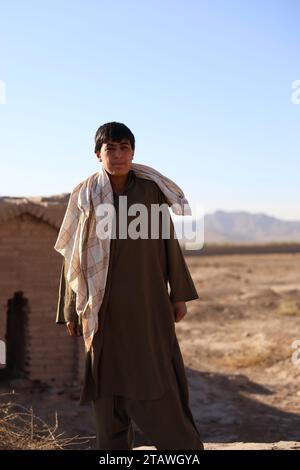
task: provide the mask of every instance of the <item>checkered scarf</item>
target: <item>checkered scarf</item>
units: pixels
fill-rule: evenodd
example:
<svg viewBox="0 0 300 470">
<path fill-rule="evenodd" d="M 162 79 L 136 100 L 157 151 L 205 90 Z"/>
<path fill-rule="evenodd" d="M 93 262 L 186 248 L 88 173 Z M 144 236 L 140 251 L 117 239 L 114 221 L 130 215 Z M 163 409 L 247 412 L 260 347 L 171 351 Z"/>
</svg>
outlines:
<svg viewBox="0 0 300 470">
<path fill-rule="evenodd" d="M 54 249 L 64 256 L 67 267 L 67 272 L 66 276 L 71 288 L 76 294 L 76 310 L 82 321 L 82 329 L 86 352 L 90 349 L 94 335 L 98 328 L 98 315 L 104 295 L 108 269 L 110 252 L 110 238 L 99 238 L 96 233 L 97 222 L 101 219 L 97 216 L 97 207 L 101 204 L 114 204 L 113 191 L 108 174 L 102 166 L 100 171 L 92 175 L 77 185 L 71 193 L 67 207 Z M 142 164 L 132 163 L 131 168 L 138 177 L 155 181 L 165 196 L 168 204 L 176 215 L 191 215 L 191 210 L 182 190 L 174 182 L 151 167 Z"/>
</svg>

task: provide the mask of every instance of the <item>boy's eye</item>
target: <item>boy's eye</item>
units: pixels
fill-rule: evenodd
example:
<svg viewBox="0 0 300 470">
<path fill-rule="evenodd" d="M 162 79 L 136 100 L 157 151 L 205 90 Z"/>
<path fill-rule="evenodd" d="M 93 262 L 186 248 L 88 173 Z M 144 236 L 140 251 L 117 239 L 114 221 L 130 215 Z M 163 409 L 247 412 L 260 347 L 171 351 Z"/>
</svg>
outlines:
<svg viewBox="0 0 300 470">
<path fill-rule="evenodd" d="M 130 147 L 127 145 L 125 146 L 121 146 L 122 151 L 123 149 L 127 149 Z M 106 150 L 111 151 L 109 150 L 113 150 L 116 148 L 112 147 L 107 147 Z"/>
</svg>

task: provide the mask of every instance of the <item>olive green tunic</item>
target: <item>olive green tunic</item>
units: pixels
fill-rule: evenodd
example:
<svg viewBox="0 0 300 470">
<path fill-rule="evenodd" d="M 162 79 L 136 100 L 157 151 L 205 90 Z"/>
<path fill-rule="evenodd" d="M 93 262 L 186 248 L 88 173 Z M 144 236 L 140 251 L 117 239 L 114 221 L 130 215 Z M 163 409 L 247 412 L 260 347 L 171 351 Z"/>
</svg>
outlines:
<svg viewBox="0 0 300 470">
<path fill-rule="evenodd" d="M 174 235 L 174 226 L 168 210 L 164 214 L 170 221 L 170 240 L 161 236 L 162 216 L 160 220 L 160 230 L 158 239 L 129 238 L 123 239 L 119 238 L 118 212 L 119 208 L 119 195 L 114 192 L 114 203 L 117 216 L 115 220 L 116 238 L 112 238 L 110 244 L 110 256 L 105 293 L 99 313 L 99 328 L 93 339 L 92 350 L 86 354 L 85 373 L 80 401 L 81 405 L 101 395 L 118 395 L 141 400 L 159 399 L 170 385 L 171 366 L 175 368 L 183 399 L 188 401 L 188 388 L 181 354 L 175 331 L 174 310 L 172 302 L 197 299 L 198 295 L 186 264 L 178 241 Z M 149 234 L 151 229 L 151 203 L 161 204 L 166 202 L 165 196 L 154 181 L 140 178 L 131 169 L 122 195 L 127 195 L 127 206 L 136 203 L 143 203 L 148 209 L 148 222 Z M 75 294 L 70 288 L 66 279 L 66 267 L 63 262 L 61 275 L 56 323 L 64 323 L 69 320 L 79 320 L 75 308 Z M 128 216 L 128 223 L 137 217 Z M 170 286 L 170 294 L 168 290 L 168 282 Z"/>
</svg>

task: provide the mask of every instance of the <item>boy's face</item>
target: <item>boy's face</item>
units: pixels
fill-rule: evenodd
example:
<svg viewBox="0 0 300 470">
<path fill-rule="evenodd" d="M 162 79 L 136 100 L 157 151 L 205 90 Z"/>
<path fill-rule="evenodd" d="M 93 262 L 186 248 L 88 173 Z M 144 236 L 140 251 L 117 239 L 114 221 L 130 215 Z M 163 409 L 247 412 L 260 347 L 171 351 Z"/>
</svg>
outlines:
<svg viewBox="0 0 300 470">
<path fill-rule="evenodd" d="M 118 176 L 125 175 L 130 171 L 131 167 L 131 163 L 133 158 L 134 152 L 128 139 L 122 139 L 121 142 L 112 141 L 112 140 L 102 144 L 101 150 L 97 152 L 97 157 L 101 160 L 103 165 L 105 169 L 109 174 Z"/>
</svg>

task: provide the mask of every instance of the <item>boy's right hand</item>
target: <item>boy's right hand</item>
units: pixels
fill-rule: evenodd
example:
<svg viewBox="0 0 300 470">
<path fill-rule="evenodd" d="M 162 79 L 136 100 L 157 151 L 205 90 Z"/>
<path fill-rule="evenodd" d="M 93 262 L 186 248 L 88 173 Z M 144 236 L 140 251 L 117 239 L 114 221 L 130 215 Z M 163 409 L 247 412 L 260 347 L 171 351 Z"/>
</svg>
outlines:
<svg viewBox="0 0 300 470">
<path fill-rule="evenodd" d="M 70 336 L 82 336 L 82 333 L 80 328 L 78 322 L 74 321 L 68 321 L 66 324 L 67 331 Z"/>
</svg>

